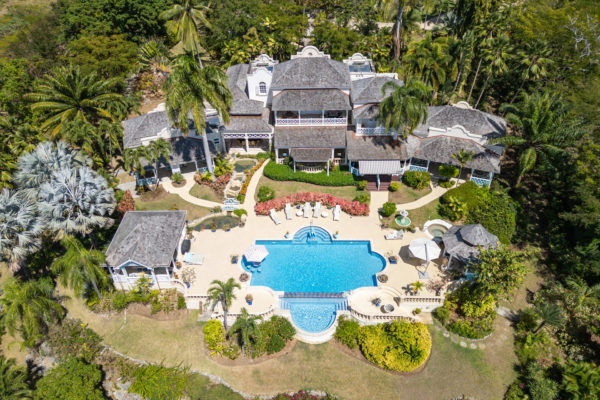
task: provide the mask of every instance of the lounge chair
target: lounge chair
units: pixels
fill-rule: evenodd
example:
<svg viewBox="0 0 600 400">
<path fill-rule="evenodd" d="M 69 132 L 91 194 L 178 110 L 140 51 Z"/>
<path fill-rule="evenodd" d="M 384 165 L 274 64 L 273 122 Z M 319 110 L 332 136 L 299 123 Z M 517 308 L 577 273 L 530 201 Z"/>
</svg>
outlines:
<svg viewBox="0 0 600 400">
<path fill-rule="evenodd" d="M 304 218 L 308 218 L 310 217 L 310 213 L 311 207 L 309 202 L 306 202 L 303 208 L 303 216 Z"/>
<path fill-rule="evenodd" d="M 340 220 L 341 208 L 339 204 L 337 204 L 334 209 L 333 214 L 333 219 L 334 221 L 338 221 Z"/>
<path fill-rule="evenodd" d="M 275 210 L 276 209 L 271 209 L 270 212 L 270 216 L 274 223 L 277 225 L 281 224 L 281 222 Z"/>
<path fill-rule="evenodd" d="M 385 237 L 386 240 L 398 240 L 403 239 L 403 230 L 400 230 L 396 231 L 386 234 Z"/>
<path fill-rule="evenodd" d="M 285 211 L 286 218 L 287 220 L 291 220 L 293 216 L 293 210 L 290 204 L 291 203 L 286 203 L 284 211 Z"/>
<path fill-rule="evenodd" d="M 184 257 L 183 261 L 189 264 L 202 265 L 204 261 L 205 257 L 203 255 L 190 252 L 189 252 L 184 255 Z"/>
<path fill-rule="evenodd" d="M 321 204 L 320 202 L 316 202 L 313 213 L 313 217 L 316 218 L 320 216 L 321 208 Z"/>
</svg>

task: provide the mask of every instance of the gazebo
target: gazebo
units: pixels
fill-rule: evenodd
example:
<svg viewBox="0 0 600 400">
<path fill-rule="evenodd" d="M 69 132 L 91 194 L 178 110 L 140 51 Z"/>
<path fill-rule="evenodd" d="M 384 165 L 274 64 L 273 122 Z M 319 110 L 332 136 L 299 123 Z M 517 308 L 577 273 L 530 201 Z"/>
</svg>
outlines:
<svg viewBox="0 0 600 400">
<path fill-rule="evenodd" d="M 461 226 L 453 226 L 447 232 L 443 234 L 442 239 L 445 247 L 445 251 L 449 256 L 448 266 L 450 266 L 453 258 L 457 258 L 462 262 L 466 264 L 475 260 L 480 253 L 480 249 L 495 248 L 498 244 L 498 237 L 492 234 L 480 224 L 473 224 Z"/>
</svg>

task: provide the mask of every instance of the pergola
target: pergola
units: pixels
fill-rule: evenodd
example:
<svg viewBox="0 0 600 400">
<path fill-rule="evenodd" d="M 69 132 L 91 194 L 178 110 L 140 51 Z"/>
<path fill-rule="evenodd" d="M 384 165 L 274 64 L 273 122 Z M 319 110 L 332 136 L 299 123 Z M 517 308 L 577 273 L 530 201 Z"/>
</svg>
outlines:
<svg viewBox="0 0 600 400">
<path fill-rule="evenodd" d="M 495 248 L 498 244 L 498 237 L 492 234 L 480 224 L 470 224 L 472 225 L 456 226 L 451 227 L 442 237 L 443 242 L 445 247 L 445 251 L 449 256 L 448 266 L 450 266 L 453 258 L 457 258 L 462 262 L 466 264 L 474 261 L 480 255 L 480 249 Z"/>
</svg>

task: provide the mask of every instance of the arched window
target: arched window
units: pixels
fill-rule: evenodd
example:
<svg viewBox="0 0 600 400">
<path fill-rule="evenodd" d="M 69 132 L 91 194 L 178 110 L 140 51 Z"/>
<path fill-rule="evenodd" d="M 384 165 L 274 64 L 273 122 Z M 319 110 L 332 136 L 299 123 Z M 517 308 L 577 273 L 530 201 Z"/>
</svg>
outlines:
<svg viewBox="0 0 600 400">
<path fill-rule="evenodd" d="M 260 82 L 259 85 L 259 93 L 262 94 L 267 94 L 267 90 L 266 83 L 264 82 Z"/>
</svg>

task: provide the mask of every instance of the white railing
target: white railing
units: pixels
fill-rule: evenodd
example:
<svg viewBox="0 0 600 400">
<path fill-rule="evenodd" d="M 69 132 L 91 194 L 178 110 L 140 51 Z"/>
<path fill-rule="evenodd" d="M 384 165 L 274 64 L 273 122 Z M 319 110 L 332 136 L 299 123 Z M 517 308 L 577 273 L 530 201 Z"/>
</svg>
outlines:
<svg viewBox="0 0 600 400">
<path fill-rule="evenodd" d="M 358 127 L 356 133 L 359 135 L 391 135 L 395 134 L 395 131 L 391 130 L 387 131 L 385 127 L 360 127 L 359 129 Z"/>
<path fill-rule="evenodd" d="M 403 297 L 405 296 L 401 297 L 400 303 L 420 303 L 427 304 L 432 303 L 441 304 L 445 301 L 443 297 L 423 297 L 419 296 L 411 297 Z"/>
<path fill-rule="evenodd" d="M 427 167 L 423 167 L 415 165 L 410 165 L 409 170 L 412 171 L 428 172 L 428 168 Z"/>
<path fill-rule="evenodd" d="M 492 181 L 488 179 L 475 177 L 471 176 L 470 180 L 480 186 L 490 186 L 491 182 Z"/>
<path fill-rule="evenodd" d="M 380 321 L 405 320 L 412 321 L 416 321 L 416 319 L 409 316 L 402 315 L 386 314 L 372 314 L 370 315 L 361 313 L 351 308 L 349 310 L 351 315 L 360 320 L 365 321 L 363 322 Z"/>
<path fill-rule="evenodd" d="M 347 125 L 347 118 L 343 117 L 344 118 L 276 118 L 275 125 L 284 126 L 301 126 L 324 125 Z"/>
<path fill-rule="evenodd" d="M 308 173 L 317 173 L 322 172 L 325 168 L 326 167 L 318 166 L 304 166 L 300 164 L 297 164 L 296 168 L 299 172 L 300 171 Z"/>
</svg>

